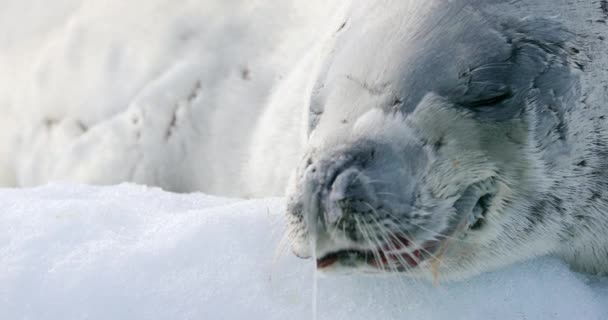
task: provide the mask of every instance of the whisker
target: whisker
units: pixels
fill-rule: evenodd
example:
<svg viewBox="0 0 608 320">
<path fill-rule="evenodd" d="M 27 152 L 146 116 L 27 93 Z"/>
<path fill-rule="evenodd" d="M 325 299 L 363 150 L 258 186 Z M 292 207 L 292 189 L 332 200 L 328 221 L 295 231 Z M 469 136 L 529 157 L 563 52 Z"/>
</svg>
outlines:
<svg viewBox="0 0 608 320">
<path fill-rule="evenodd" d="M 386 237 L 386 228 L 376 222 L 372 225 L 369 226 L 362 223 L 357 218 L 357 226 L 367 235 L 368 239 L 372 240 L 376 244 L 372 250 L 372 253 L 378 263 L 376 264 L 381 270 L 384 274 L 398 275 L 399 271 L 395 265 L 390 264 L 386 264 L 380 259 L 383 255 L 383 251 L 381 248 L 381 240 L 378 238 Z M 402 277 L 397 276 L 399 283 L 399 293 L 397 298 L 403 300 L 407 299 L 407 286 Z M 373 226 L 377 226 L 379 230 L 375 234 L 378 236 L 371 237 L 370 234 L 374 231 L 369 229 Z"/>
<path fill-rule="evenodd" d="M 422 246 L 418 244 L 414 241 L 414 238 L 407 230 L 399 232 L 405 232 L 409 233 L 404 237 L 409 240 L 416 250 L 420 250 L 420 251 L 425 253 L 431 257 L 431 258 L 436 259 L 437 257 L 429 251 Z M 394 235 L 394 240 L 397 240 L 402 247 L 407 247 L 407 244 L 402 242 L 399 238 L 398 235 L 393 232 L 392 231 L 392 235 Z M 405 266 L 409 265 L 404 258 L 397 255 L 398 261 Z M 391 241 L 386 242 L 396 251 L 398 251 Z M 377 212 L 370 204 L 365 202 L 365 204 L 369 206 L 375 213 L 377 217 Z M 420 263 L 420 258 L 414 257 L 417 262 Z M 376 221 L 377 224 L 380 225 L 379 222 Z M 400 230 L 405 228 L 399 228 Z"/>
<path fill-rule="evenodd" d="M 387 228 L 380 223 L 379 220 L 377 210 L 367 202 L 363 203 L 368 206 L 374 212 L 374 216 L 372 218 L 377 226 L 382 230 L 389 231 L 384 233 L 389 233 L 389 237 L 385 237 L 384 241 L 385 241 L 388 246 L 395 251 L 399 251 L 392 240 L 397 240 L 402 247 L 407 247 L 407 244 L 402 242 L 399 238 L 395 236 L 394 232 L 392 232 Z M 401 256 L 397 254 L 396 257 L 399 263 L 400 263 L 405 267 L 409 266 L 409 263 Z M 394 239 L 390 239 L 390 235 L 392 235 Z M 408 236 L 408 240 L 410 239 Z"/>
<path fill-rule="evenodd" d="M 392 231 L 382 224 L 375 218 L 373 218 L 375 224 L 378 228 L 378 235 L 383 238 L 390 251 L 398 251 L 395 245 L 391 240 L 391 237 L 395 238 L 396 237 Z M 396 276 L 399 282 L 400 291 L 399 295 L 406 299 L 407 297 L 407 290 L 408 286 L 403 277 Z M 392 263 L 388 263 L 388 268 L 396 274 L 394 275 L 401 273 L 397 266 Z M 403 266 L 408 266 L 409 264 L 402 256 L 396 255 L 395 257 L 399 263 Z M 405 247 L 405 244 L 401 243 L 401 245 Z M 417 282 L 417 279 L 413 279 Z M 382 249 L 382 250 L 384 254 L 384 250 Z M 407 269 L 404 270 L 407 271 Z"/>
<path fill-rule="evenodd" d="M 380 246 L 376 243 L 376 240 L 371 237 L 369 231 L 366 227 L 365 224 L 361 223 L 361 222 L 358 217 L 354 217 L 355 219 L 357 229 L 359 230 L 361 234 L 364 238 L 365 242 L 370 244 L 372 248 L 371 251 L 373 256 L 376 261 L 381 261 L 381 256 L 378 250 L 376 249 Z"/>
<path fill-rule="evenodd" d="M 398 198 L 401 198 L 401 196 L 397 194 L 389 192 L 376 192 L 376 195 L 380 195 L 391 196 Z"/>
<path fill-rule="evenodd" d="M 418 250 L 419 250 L 429 256 L 432 261 L 431 266 L 431 272 L 434 277 L 434 283 L 438 286 L 439 273 L 439 269 L 443 256 L 447 250 L 447 246 L 448 240 L 462 240 L 451 237 L 446 237 L 446 243 L 442 244 L 438 255 L 433 254 L 428 250 L 414 241 L 414 237 L 406 230 L 402 231 L 408 233 L 406 237 L 414 246 Z M 405 245 L 397 236 L 396 238 L 403 247 Z M 390 216 L 393 215 L 389 212 L 385 212 Z M 428 230 L 430 232 L 437 233 L 431 230 Z M 425 229 L 419 225 L 421 229 Z M 401 229 L 406 229 L 404 228 L 398 228 Z M 417 262 L 419 260 L 416 258 Z"/>
<path fill-rule="evenodd" d="M 454 241 L 471 244 L 475 244 L 475 242 L 470 241 L 463 239 L 458 238 L 435 231 L 427 228 L 419 224 L 408 221 L 408 224 L 421 229 L 425 231 L 433 234 L 433 236 L 445 239 L 450 239 Z M 404 227 L 408 226 L 404 223 L 398 223 L 399 218 L 397 217 L 392 213 L 386 210 L 382 210 L 382 212 L 386 214 L 390 217 L 397 228 Z"/>
<path fill-rule="evenodd" d="M 272 260 L 271 266 L 271 270 L 270 279 L 272 283 L 273 277 L 277 272 L 277 269 L 281 258 L 285 257 L 287 252 L 288 252 L 290 247 L 292 246 L 296 239 L 297 235 L 292 232 L 284 232 L 275 249 Z"/>
</svg>

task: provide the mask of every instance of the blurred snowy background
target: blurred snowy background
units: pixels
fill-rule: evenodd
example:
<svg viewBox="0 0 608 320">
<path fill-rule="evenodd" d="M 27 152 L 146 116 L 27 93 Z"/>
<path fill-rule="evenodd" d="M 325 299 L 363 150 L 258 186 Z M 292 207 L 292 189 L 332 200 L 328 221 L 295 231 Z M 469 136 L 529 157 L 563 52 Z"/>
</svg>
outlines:
<svg viewBox="0 0 608 320">
<path fill-rule="evenodd" d="M 113 184 L 127 181 L 158 186 L 171 191 L 201 191 L 219 194 L 238 194 L 231 183 L 244 160 L 240 152 L 247 143 L 252 126 L 256 124 L 254 116 L 267 101 L 271 91 L 289 72 L 323 33 L 341 1 L 300 0 L 278 1 L 209 0 L 201 1 L 175 0 L 122 1 L 54 0 L 2 0 L 4 4 L 0 14 L 0 137 L 0 186 L 33 186 L 56 180 L 98 184 Z M 231 131 L 244 133 L 226 136 Z"/>
<path fill-rule="evenodd" d="M 52 181 L 112 185 L 127 181 L 177 192 L 200 191 L 231 196 L 237 193 L 228 183 L 245 155 L 234 153 L 246 140 L 219 135 L 226 130 L 249 132 L 252 117 L 326 29 L 329 20 L 343 1 L 297 0 L 271 1 L 217 0 L 103 0 L 0 0 L 0 185 L 6 187 L 32 187 Z M 211 197 L 201 193 L 177 194 L 131 184 L 100 188 L 66 183 L 26 189 L 0 189 L 0 319 L 313 319 L 313 263 L 297 259 L 277 248 L 282 232 L 283 199 L 240 200 Z M 571 272 L 563 263 L 546 257 L 535 261 L 490 273 L 465 282 L 442 284 L 438 287 L 398 277 L 343 277 L 319 279 L 318 319 L 608 319 L 608 281 Z M 208 172 L 220 173 L 227 181 L 211 181 Z M 228 128 L 222 126 L 229 115 L 233 120 Z"/>
</svg>

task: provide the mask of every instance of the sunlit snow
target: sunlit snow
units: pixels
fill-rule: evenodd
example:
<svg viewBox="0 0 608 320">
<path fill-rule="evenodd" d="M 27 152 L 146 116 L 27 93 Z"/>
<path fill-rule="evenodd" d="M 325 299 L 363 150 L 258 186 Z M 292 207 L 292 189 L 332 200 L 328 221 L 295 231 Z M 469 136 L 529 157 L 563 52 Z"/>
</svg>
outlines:
<svg viewBox="0 0 608 320">
<path fill-rule="evenodd" d="M 130 181 L 182 192 L 197 190 L 227 194 L 236 193 L 234 177 L 245 155 L 239 152 L 243 134 L 252 125 L 251 114 L 266 103 L 274 87 L 281 83 L 328 25 L 329 18 L 342 1 L 302 0 L 268 1 L 224 0 L 191 1 L 187 0 L 0 0 L 0 186 L 35 186 L 54 180 L 102 184 Z M 101 187 L 55 184 L 31 189 L 0 189 L 0 319 L 313 319 L 313 262 L 299 259 L 279 247 L 283 226 L 283 199 L 240 200 L 216 198 L 200 194 L 174 194 L 136 185 Z M 571 272 L 563 262 L 552 258 L 544 258 L 456 283 L 441 283 L 438 287 L 399 277 L 320 277 L 317 319 L 608 319 L 608 280 Z M 226 123 L 236 135 L 226 137 Z"/>
<path fill-rule="evenodd" d="M 278 244 L 282 234 L 283 201 L 279 199 L 244 201 L 215 198 L 199 194 L 178 195 L 140 186 L 95 187 L 64 185 L 52 185 L 33 189 L 0 191 L 0 280 L 0 319 L 308 319 L 312 319 L 313 263 L 309 260 L 300 260 L 288 253 L 278 254 Z M 545 258 L 457 283 L 442 283 L 439 287 L 398 277 L 323 277 L 319 278 L 318 319 L 606 319 L 608 315 L 608 281 L 571 272 L 561 261 Z"/>
</svg>

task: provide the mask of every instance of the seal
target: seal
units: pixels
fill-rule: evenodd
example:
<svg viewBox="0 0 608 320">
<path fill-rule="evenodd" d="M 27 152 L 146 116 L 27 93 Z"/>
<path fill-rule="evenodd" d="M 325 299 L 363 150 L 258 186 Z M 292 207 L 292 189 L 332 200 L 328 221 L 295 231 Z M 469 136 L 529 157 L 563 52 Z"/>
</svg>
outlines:
<svg viewBox="0 0 608 320">
<path fill-rule="evenodd" d="M 354 1 L 314 59 L 316 68 L 303 68 L 299 74 L 310 86 L 301 85 L 305 141 L 301 143 L 300 160 L 288 186 L 288 237 L 296 256 L 316 258 L 317 268 L 326 271 L 368 272 L 396 272 L 427 279 L 461 279 L 539 255 L 555 255 L 564 258 L 576 270 L 594 273 L 608 273 L 608 39 L 608 10 L 598 2 L 578 0 L 461 0 L 397 1 Z"/>
</svg>

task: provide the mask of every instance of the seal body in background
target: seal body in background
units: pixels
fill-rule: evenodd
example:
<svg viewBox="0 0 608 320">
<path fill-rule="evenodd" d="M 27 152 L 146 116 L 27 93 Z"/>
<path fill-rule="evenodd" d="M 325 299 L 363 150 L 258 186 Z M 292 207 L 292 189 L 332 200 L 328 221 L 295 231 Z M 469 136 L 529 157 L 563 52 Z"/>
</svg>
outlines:
<svg viewBox="0 0 608 320">
<path fill-rule="evenodd" d="M 486 1 L 467 0 L 383 1 L 355 1 L 337 23 L 334 33 L 289 78 L 291 92 L 279 89 L 275 102 L 260 123 L 272 123 L 277 114 L 290 114 L 289 134 L 268 136 L 269 132 L 256 136 L 256 150 L 265 150 L 263 155 L 253 153 L 252 163 L 275 163 L 280 171 L 299 159 L 288 186 L 288 237 L 297 256 L 316 257 L 318 269 L 375 272 L 402 272 L 416 277 L 459 279 L 539 255 L 553 254 L 565 258 L 574 269 L 593 273 L 608 273 L 608 32 L 608 8 L 599 2 L 566 0 Z M 249 181 L 266 186 L 273 184 L 259 177 Z"/>
</svg>

